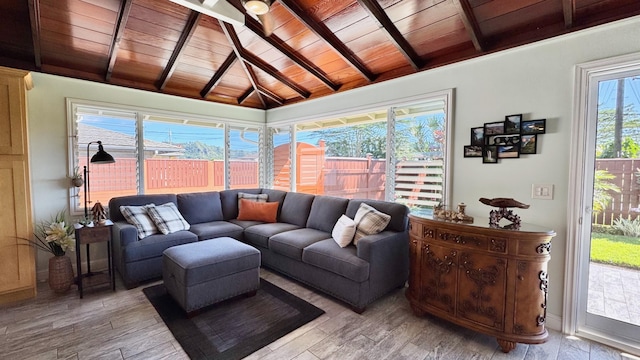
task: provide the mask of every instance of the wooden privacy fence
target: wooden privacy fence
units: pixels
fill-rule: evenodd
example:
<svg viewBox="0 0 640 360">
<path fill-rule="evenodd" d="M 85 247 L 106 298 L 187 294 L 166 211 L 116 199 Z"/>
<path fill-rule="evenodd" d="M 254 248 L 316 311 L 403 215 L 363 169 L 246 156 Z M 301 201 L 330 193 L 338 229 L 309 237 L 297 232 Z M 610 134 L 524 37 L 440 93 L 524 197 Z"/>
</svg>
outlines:
<svg viewBox="0 0 640 360">
<path fill-rule="evenodd" d="M 593 224 L 612 225 L 614 220 L 621 218 L 634 219 L 638 216 L 638 212 L 634 210 L 639 208 L 640 186 L 637 182 L 638 178 L 636 173 L 640 167 L 640 159 L 596 159 L 596 170 L 605 170 L 616 177 L 611 180 L 607 180 L 611 183 L 616 185 L 620 188 L 620 192 L 608 191 L 612 198 L 608 207 L 601 214 L 594 214 L 593 219 Z"/>
<path fill-rule="evenodd" d="M 369 156 L 366 158 L 351 158 L 329 157 L 325 159 L 323 189 L 323 193 L 327 195 L 336 196 L 347 198 L 363 198 L 379 200 L 383 200 L 385 196 L 386 160 L 382 159 L 373 159 Z"/>
<path fill-rule="evenodd" d="M 298 158 L 297 172 L 298 178 L 297 191 L 319 195 L 323 194 L 348 198 L 364 198 L 380 200 L 385 199 L 386 163 L 385 159 L 332 157 L 324 158 L 324 151 L 303 146 L 298 148 Z M 220 160 L 213 161 L 189 159 L 146 159 L 144 163 L 145 169 L 145 193 L 181 193 L 220 190 L 224 189 L 224 162 Z M 442 189 L 443 162 L 439 160 L 400 161 L 397 166 L 396 187 L 396 201 L 412 206 L 435 206 L 442 198 Z M 132 195 L 137 193 L 136 159 L 118 158 L 114 164 L 90 165 L 91 199 L 105 204 L 114 196 Z M 254 161 L 230 160 L 231 188 L 258 188 L 258 163 Z M 288 157 L 278 156 L 274 165 L 275 175 L 274 188 L 288 191 L 290 169 Z M 80 187 L 78 201 L 83 201 L 84 195 Z"/>
</svg>

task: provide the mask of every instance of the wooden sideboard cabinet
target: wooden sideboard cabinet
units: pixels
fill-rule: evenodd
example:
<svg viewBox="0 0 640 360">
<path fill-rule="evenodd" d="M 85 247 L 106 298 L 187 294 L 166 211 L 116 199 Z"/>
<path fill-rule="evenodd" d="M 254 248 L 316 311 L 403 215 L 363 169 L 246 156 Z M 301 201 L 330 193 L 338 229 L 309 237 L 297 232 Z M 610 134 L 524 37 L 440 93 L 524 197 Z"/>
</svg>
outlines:
<svg viewBox="0 0 640 360">
<path fill-rule="evenodd" d="M 459 223 L 409 215 L 410 239 L 410 268 L 409 285 L 406 295 L 414 313 L 419 316 L 429 313 L 470 329 L 495 337 L 503 352 L 509 352 L 519 343 L 535 344 L 545 342 L 549 334 L 545 328 L 548 282 L 547 263 L 550 258 L 551 240 L 556 232 L 537 226 L 524 224 L 517 230 L 490 227 L 486 224 Z"/>
</svg>

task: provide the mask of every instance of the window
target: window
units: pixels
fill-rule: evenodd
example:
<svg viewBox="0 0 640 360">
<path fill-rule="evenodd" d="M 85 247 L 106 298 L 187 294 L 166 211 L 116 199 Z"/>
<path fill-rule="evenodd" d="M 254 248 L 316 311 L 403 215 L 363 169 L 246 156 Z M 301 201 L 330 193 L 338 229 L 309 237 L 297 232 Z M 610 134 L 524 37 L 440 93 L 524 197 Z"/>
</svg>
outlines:
<svg viewBox="0 0 640 360">
<path fill-rule="evenodd" d="M 254 127 L 242 127 L 232 126 L 229 133 L 229 188 L 233 189 L 254 188 L 259 187 L 261 183 L 260 178 L 260 149 L 264 147 L 260 147 L 260 128 Z"/>
<path fill-rule="evenodd" d="M 104 149 L 115 158 L 116 162 L 111 164 L 89 164 L 89 175 L 88 208 L 100 201 L 105 207 L 112 197 L 147 193 L 178 193 L 221 190 L 228 188 L 259 187 L 261 183 L 261 169 L 258 150 L 263 147 L 261 126 L 228 127 L 224 122 L 184 114 L 160 113 L 145 109 L 117 108 L 111 105 L 82 103 L 74 100 L 68 100 L 70 119 L 70 170 L 77 166 L 81 174 L 87 161 L 98 149 L 97 141 L 101 141 Z M 84 212 L 84 187 L 74 188 L 70 191 L 71 209 L 75 215 Z M 228 148 L 224 141 L 229 138 Z M 230 154 L 225 162 L 225 153 Z"/>
<path fill-rule="evenodd" d="M 395 201 L 406 204 L 413 210 L 430 210 L 440 202 L 446 203 L 448 199 L 447 193 L 448 147 L 447 138 L 449 122 L 451 91 L 417 102 L 337 117 L 291 124 L 292 134 L 287 127 L 270 126 L 274 152 L 268 156 L 273 170 L 273 187 L 278 189 L 351 198 L 363 198 Z"/>
<path fill-rule="evenodd" d="M 138 184 L 136 130 L 136 114 L 132 112 L 98 108 L 86 106 L 74 106 L 72 110 L 73 117 L 75 120 L 72 124 L 72 134 L 70 144 L 72 148 L 72 164 L 71 169 L 76 168 L 83 175 L 86 187 L 91 190 L 86 198 L 89 209 L 98 201 L 106 206 L 111 197 L 137 194 Z M 85 200 L 85 186 L 77 188 L 72 188 L 70 196 L 72 211 L 77 214 L 83 212 Z M 116 163 L 106 164 L 87 164 L 98 149 L 97 141 L 102 141 L 106 151 L 115 158 Z"/>
<path fill-rule="evenodd" d="M 270 170 L 266 177 L 269 182 L 267 186 L 273 189 L 287 191 L 291 189 L 291 173 L 292 169 L 291 158 L 291 126 L 285 126 L 281 127 L 269 127 L 270 134 L 269 141 L 266 147 L 268 152 L 267 157 L 272 160 L 272 165 L 266 168 Z"/>
</svg>

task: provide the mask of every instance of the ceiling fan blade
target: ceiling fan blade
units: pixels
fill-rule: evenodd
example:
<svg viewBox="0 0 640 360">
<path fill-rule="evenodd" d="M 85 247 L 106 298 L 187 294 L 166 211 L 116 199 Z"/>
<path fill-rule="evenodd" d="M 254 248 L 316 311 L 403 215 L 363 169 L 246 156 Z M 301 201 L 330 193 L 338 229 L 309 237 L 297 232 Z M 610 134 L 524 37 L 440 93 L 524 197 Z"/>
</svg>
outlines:
<svg viewBox="0 0 640 360">
<path fill-rule="evenodd" d="M 272 16 L 270 12 L 261 15 L 257 15 L 257 16 L 263 27 L 263 31 L 265 36 L 269 36 L 273 33 L 274 27 L 274 21 Z"/>
</svg>

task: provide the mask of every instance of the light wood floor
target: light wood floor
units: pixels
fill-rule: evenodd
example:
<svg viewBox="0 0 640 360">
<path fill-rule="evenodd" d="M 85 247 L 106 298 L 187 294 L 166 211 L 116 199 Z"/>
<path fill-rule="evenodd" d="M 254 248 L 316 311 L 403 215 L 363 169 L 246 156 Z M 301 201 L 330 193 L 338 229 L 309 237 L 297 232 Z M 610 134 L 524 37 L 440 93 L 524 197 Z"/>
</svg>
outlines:
<svg viewBox="0 0 640 360">
<path fill-rule="evenodd" d="M 431 317 L 418 318 L 413 315 L 401 289 L 369 306 L 362 315 L 358 315 L 342 304 L 267 270 L 262 270 L 262 277 L 325 310 L 326 314 L 252 354 L 247 359 L 307 360 L 326 359 L 554 359 L 626 360 L 617 350 L 589 341 L 568 338 L 552 330 L 547 343 L 539 345 L 519 345 L 507 355 L 500 351 L 494 338 L 479 334 Z M 184 359 L 188 358 L 141 291 L 145 285 L 128 291 L 119 283 L 115 293 L 107 290 L 87 294 L 80 301 L 74 288 L 65 295 L 58 295 L 49 291 L 46 283 L 41 283 L 37 300 L 0 307 L 0 359 Z"/>
</svg>

